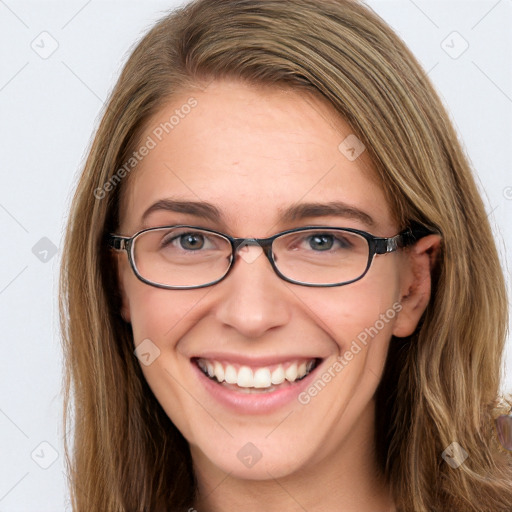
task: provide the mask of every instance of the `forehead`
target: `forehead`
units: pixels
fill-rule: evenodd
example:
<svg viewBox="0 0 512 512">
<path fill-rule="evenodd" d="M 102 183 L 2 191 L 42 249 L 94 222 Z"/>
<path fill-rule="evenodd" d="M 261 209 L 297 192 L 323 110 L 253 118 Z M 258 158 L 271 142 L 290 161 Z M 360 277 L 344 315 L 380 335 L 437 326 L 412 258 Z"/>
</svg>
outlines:
<svg viewBox="0 0 512 512">
<path fill-rule="evenodd" d="M 213 82 L 204 90 L 192 90 L 176 96 L 149 121 L 140 141 L 149 148 L 137 164 L 126 184 L 120 211 L 121 227 L 129 231 L 142 227 L 142 215 L 152 204 L 165 199 L 211 203 L 220 210 L 222 223 L 214 226 L 240 232 L 250 230 L 266 234 L 268 229 L 277 225 L 284 210 L 302 203 L 324 203 L 340 201 L 368 212 L 384 230 L 391 222 L 391 215 L 367 151 L 348 125 L 325 99 L 302 91 L 252 86 L 235 82 Z M 165 219 L 160 215 L 154 221 Z"/>
</svg>

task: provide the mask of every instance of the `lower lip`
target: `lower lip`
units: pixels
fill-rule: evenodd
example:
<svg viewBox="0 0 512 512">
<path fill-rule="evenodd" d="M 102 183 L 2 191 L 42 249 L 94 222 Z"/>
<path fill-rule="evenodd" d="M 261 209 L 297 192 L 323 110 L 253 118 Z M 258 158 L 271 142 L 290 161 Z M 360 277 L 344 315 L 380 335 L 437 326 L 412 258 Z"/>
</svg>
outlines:
<svg viewBox="0 0 512 512">
<path fill-rule="evenodd" d="M 228 388 L 214 381 L 208 377 L 200 370 L 195 362 L 190 361 L 197 374 L 200 381 L 210 395 L 217 401 L 223 405 L 239 413 L 259 414 L 269 413 L 297 400 L 298 395 L 310 385 L 313 376 L 321 365 L 321 363 L 304 378 L 290 385 L 283 388 L 268 392 L 264 392 L 246 393 Z"/>
</svg>

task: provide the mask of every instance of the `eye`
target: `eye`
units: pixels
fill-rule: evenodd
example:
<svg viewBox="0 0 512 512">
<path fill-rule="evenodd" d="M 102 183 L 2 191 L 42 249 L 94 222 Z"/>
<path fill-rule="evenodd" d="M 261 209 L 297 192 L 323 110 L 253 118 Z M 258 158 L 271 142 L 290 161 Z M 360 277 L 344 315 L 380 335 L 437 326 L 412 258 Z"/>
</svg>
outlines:
<svg viewBox="0 0 512 512">
<path fill-rule="evenodd" d="M 333 245 L 333 236 L 324 234 L 316 234 L 309 237 L 309 241 L 311 248 L 322 251 L 331 249 Z"/>
<path fill-rule="evenodd" d="M 336 236 L 332 234 L 324 233 L 319 233 L 305 237 L 309 245 L 308 249 L 310 248 L 316 251 L 322 252 L 331 250 L 332 249 L 348 249 L 352 247 L 352 244 L 347 239 L 340 235 Z"/>
<path fill-rule="evenodd" d="M 177 238 L 182 248 L 186 249 L 195 250 L 201 249 L 205 243 L 205 237 L 200 234 L 195 234 L 189 233 L 187 234 L 181 235 Z"/>
<path fill-rule="evenodd" d="M 182 249 L 186 251 L 198 251 L 202 249 L 211 249 L 215 247 L 209 237 L 204 234 L 196 232 L 191 232 L 176 234 L 176 232 L 172 232 L 163 237 L 161 244 L 161 248 L 171 248 Z"/>
</svg>

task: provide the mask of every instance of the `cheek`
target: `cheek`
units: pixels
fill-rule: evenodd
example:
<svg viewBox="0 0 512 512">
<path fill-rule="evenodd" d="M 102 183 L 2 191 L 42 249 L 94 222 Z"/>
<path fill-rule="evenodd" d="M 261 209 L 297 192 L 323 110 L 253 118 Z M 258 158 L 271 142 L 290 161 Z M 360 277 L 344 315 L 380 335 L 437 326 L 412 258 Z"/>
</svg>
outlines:
<svg viewBox="0 0 512 512">
<path fill-rule="evenodd" d="M 309 310 L 318 323 L 338 345 L 341 352 L 347 349 L 353 340 L 358 340 L 362 343 L 374 338 L 387 339 L 391 336 L 392 329 L 401 308 L 399 301 L 400 293 L 400 284 L 399 273 L 393 260 L 389 258 L 388 260 L 375 261 L 369 272 L 363 279 L 345 286 L 331 288 L 302 290 L 297 289 L 296 293 Z"/>
<path fill-rule="evenodd" d="M 189 360 L 180 353 L 180 341 L 199 320 L 201 299 L 209 292 L 202 290 L 166 290 L 153 287 L 137 282 L 130 288 L 130 309 L 134 348 L 139 359 L 143 375 L 158 401 L 176 426 L 190 442 L 194 442 L 193 429 L 190 424 L 189 412 L 192 405 L 189 394 L 183 391 L 183 383 L 187 382 Z M 144 360 L 144 354 L 149 354 L 149 361 Z"/>
<path fill-rule="evenodd" d="M 170 290 L 160 289 L 132 279 L 127 289 L 132 328 L 135 346 L 147 337 L 159 345 L 168 344 L 177 339 L 181 326 L 185 324 L 184 320 L 194 309 L 206 292 L 202 290 Z"/>
</svg>

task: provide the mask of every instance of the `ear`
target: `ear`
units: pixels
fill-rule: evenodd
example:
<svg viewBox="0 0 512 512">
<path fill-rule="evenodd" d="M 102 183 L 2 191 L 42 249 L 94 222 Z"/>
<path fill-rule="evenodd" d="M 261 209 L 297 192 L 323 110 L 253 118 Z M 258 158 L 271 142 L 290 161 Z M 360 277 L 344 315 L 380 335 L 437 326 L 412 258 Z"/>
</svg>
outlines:
<svg viewBox="0 0 512 512">
<path fill-rule="evenodd" d="M 121 304 L 120 313 L 122 317 L 125 322 L 130 323 L 131 321 L 130 308 L 129 304 L 128 295 L 126 292 L 125 283 L 127 276 L 128 276 L 127 271 L 129 271 L 129 265 L 127 261 L 126 254 L 120 252 L 116 252 L 114 262 L 116 268 L 117 276 L 117 280 L 120 300 Z"/>
<path fill-rule="evenodd" d="M 415 330 L 429 302 L 431 294 L 431 274 L 440 250 L 441 240 L 440 235 L 428 235 L 417 241 L 408 251 L 404 253 L 405 261 L 401 287 L 401 297 L 400 301 L 402 306 L 393 329 L 393 335 L 397 337 L 405 337 L 411 335 Z"/>
</svg>

